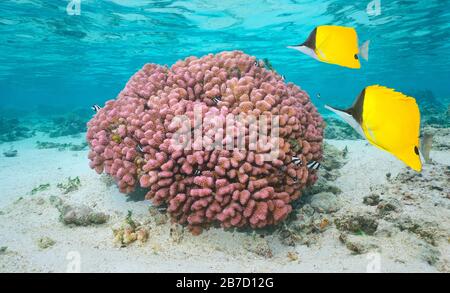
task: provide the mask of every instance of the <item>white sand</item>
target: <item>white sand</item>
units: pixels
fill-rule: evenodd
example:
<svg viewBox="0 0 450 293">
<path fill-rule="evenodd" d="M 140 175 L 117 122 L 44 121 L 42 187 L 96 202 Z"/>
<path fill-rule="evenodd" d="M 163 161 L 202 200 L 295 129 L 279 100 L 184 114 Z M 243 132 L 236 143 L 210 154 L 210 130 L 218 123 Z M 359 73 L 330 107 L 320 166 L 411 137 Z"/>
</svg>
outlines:
<svg viewBox="0 0 450 293">
<path fill-rule="evenodd" d="M 113 186 L 107 187 L 101 177 L 88 167 L 87 151 L 39 150 L 35 148 L 35 140 L 79 143 L 84 139 L 80 138 L 67 138 L 51 139 L 39 137 L 13 143 L 20 156 L 13 158 L 0 157 L 0 211 L 0 246 L 7 246 L 6 251 L 0 254 L 0 272 L 65 272 L 71 263 L 71 251 L 80 256 L 81 272 L 366 272 L 371 257 L 365 254 L 355 255 L 339 241 L 340 232 L 333 226 L 317 236 L 318 240 L 309 247 L 305 245 L 287 246 L 281 243 L 277 231 L 262 239 L 245 233 L 211 229 L 193 237 L 189 232 L 184 232 L 181 242 L 177 243 L 170 236 L 171 223 L 156 225 L 147 211 L 150 202 L 131 202 Z M 368 145 L 365 141 L 332 141 L 333 145 L 341 149 L 347 146 L 349 150 L 349 161 L 341 170 L 342 175 L 335 183 L 343 192 L 339 196 L 344 203 L 342 210 L 363 209 L 362 198 L 376 188 L 386 184 L 386 173 L 390 172 L 394 178 L 405 166 L 388 154 Z M 397 231 L 392 237 L 379 238 L 380 268 L 381 272 L 426 272 L 447 271 L 450 257 L 448 233 L 435 248 L 441 252 L 438 264 L 430 265 L 422 256 L 424 242 L 412 233 Z M 59 221 L 59 212 L 47 199 L 52 195 L 58 196 L 69 202 L 83 203 L 112 216 L 105 225 L 69 228 Z M 150 234 L 149 241 L 142 245 L 136 242 L 126 248 L 120 248 L 113 242 L 112 225 L 122 221 L 128 210 L 132 210 L 135 218 L 149 222 Z M 447 229 L 450 223 L 449 199 L 438 199 L 444 202 L 444 206 L 436 209 L 430 214 L 437 195 L 430 191 L 416 207 L 415 214 L 442 220 Z M 64 181 L 69 176 L 79 176 L 83 185 L 80 189 L 63 196 L 56 184 Z M 267 258 L 257 255 L 246 247 L 259 241 L 264 241 L 272 249 L 273 257 Z M 450 151 L 432 152 L 432 157 L 440 163 L 449 165 Z M 46 249 L 39 249 L 35 241 L 44 236 L 52 238 L 57 243 Z M 35 187 L 43 183 L 51 183 L 51 189 L 33 195 L 27 194 Z M 296 262 L 287 257 L 288 252 L 296 252 L 299 258 Z M 0 151 L 7 149 L 9 144 L 1 144 Z M 405 205 L 405 213 L 410 208 Z"/>
</svg>

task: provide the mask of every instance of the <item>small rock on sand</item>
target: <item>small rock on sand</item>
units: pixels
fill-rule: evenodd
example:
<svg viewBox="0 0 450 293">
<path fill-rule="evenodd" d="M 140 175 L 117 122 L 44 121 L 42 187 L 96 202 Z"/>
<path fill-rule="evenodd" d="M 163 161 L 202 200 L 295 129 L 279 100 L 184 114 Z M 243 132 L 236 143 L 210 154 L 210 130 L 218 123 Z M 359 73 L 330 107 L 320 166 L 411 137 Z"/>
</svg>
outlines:
<svg viewBox="0 0 450 293">
<path fill-rule="evenodd" d="M 332 213 L 338 211 L 342 205 L 338 197 L 334 194 L 330 192 L 322 192 L 317 194 L 316 194 L 312 197 L 310 205 L 314 208 L 314 210 L 320 213 Z"/>
<path fill-rule="evenodd" d="M 364 233 L 370 235 L 374 234 L 378 226 L 378 222 L 375 216 L 371 214 L 367 213 L 357 213 L 355 214 L 345 214 L 339 218 L 335 219 L 335 223 L 337 228 L 342 231 L 347 231 L 355 233 Z"/>
<path fill-rule="evenodd" d="M 356 254 L 361 254 L 373 251 L 379 248 L 377 244 L 376 243 L 375 238 L 370 236 L 363 236 L 353 235 L 346 233 L 342 233 L 339 238 L 341 242 L 345 244 L 348 249 Z"/>
<path fill-rule="evenodd" d="M 38 239 L 37 242 L 38 247 L 43 250 L 44 249 L 46 249 L 54 245 L 56 242 L 52 239 L 48 237 L 42 237 Z"/>
<path fill-rule="evenodd" d="M 439 238 L 443 237 L 444 232 L 439 229 L 439 225 L 435 222 L 429 221 L 423 219 L 419 219 L 413 218 L 409 216 L 405 216 L 400 218 L 396 224 L 399 229 L 403 231 L 404 230 L 408 231 L 417 235 L 417 237 L 423 240 L 432 245 L 436 245 Z"/>
<path fill-rule="evenodd" d="M 110 215 L 100 212 L 94 212 L 91 208 L 84 205 L 77 206 L 67 205 L 63 205 L 59 207 L 60 213 L 60 218 L 63 223 L 67 225 L 84 226 L 102 224 L 108 221 Z"/>
<path fill-rule="evenodd" d="M 273 256 L 272 250 L 269 245 L 266 239 L 257 237 L 253 237 L 255 238 L 250 241 L 246 241 L 245 246 L 246 250 L 247 250 L 257 255 L 261 256 L 265 258 L 272 258 Z"/>
<path fill-rule="evenodd" d="M 397 212 L 401 210 L 401 204 L 398 200 L 393 198 L 388 198 L 390 199 L 382 200 L 380 201 L 377 207 L 377 209 L 380 215 L 385 215 L 390 213 L 391 212 L 397 211 Z"/>
<path fill-rule="evenodd" d="M 371 194 L 369 195 L 364 197 L 363 199 L 363 203 L 370 206 L 375 206 L 379 204 L 380 200 L 380 196 L 376 194 Z"/>
<path fill-rule="evenodd" d="M 299 258 L 298 254 L 294 251 L 289 251 L 287 254 L 288 259 L 291 261 L 298 261 L 299 259 Z"/>
</svg>

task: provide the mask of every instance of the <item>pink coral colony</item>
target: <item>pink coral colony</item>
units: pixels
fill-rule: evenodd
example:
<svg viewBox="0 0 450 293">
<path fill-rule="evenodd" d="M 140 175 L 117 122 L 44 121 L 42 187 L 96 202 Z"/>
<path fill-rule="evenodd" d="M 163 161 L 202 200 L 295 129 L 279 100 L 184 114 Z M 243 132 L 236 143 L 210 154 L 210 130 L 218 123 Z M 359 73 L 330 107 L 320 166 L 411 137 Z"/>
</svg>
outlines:
<svg viewBox="0 0 450 293">
<path fill-rule="evenodd" d="M 260 228 L 282 222 L 292 210 L 291 202 L 299 198 L 303 189 L 317 180 L 316 170 L 309 170 L 306 166 L 310 160 L 322 160 L 323 120 L 305 92 L 292 83 L 286 84 L 280 75 L 265 68 L 264 63 L 239 51 L 234 51 L 208 55 L 201 58 L 189 57 L 176 63 L 170 68 L 148 63 L 132 77 L 116 99 L 107 102 L 88 124 L 87 139 L 91 149 L 89 154 L 90 166 L 99 173 L 105 172 L 115 178 L 122 193 L 130 193 L 138 186 L 148 190 L 146 197 L 156 205 L 166 205 L 168 213 L 177 222 L 188 226 L 194 235 L 201 233 L 202 229 L 219 223 L 223 228 L 238 227 Z M 193 117 L 194 107 L 201 106 L 201 117 L 209 115 L 224 119 L 229 114 L 240 115 L 266 116 L 279 115 L 278 157 L 270 161 L 264 161 L 261 155 L 268 152 L 268 148 L 260 144 L 253 150 L 231 149 L 182 149 L 174 146 L 172 138 L 179 128 L 173 119 L 178 115 Z M 301 158 L 302 164 L 293 164 L 292 156 Z M 205 138 L 209 135 L 207 126 L 202 128 Z M 248 142 L 248 128 L 244 139 Z"/>
</svg>

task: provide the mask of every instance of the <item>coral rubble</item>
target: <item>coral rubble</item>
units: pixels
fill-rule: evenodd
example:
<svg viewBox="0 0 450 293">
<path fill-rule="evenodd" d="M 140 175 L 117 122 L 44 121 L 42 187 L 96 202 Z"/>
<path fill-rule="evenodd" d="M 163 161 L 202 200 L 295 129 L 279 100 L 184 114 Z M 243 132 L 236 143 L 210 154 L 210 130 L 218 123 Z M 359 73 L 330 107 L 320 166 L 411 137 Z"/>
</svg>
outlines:
<svg viewBox="0 0 450 293">
<path fill-rule="evenodd" d="M 58 182 L 57 187 L 62 190 L 64 194 L 70 193 L 70 192 L 78 190 L 81 185 L 81 182 L 78 176 L 74 178 L 69 177 L 67 178 L 67 182 L 63 183 L 59 183 Z"/>
<path fill-rule="evenodd" d="M 53 138 L 63 136 L 75 135 L 86 131 L 86 122 L 85 118 L 75 114 L 71 114 L 65 116 L 57 117 L 53 118 L 53 127 L 49 131 L 49 137 Z"/>
<path fill-rule="evenodd" d="M 326 125 L 324 133 L 324 137 L 327 139 L 337 139 L 342 140 L 346 139 L 351 140 L 357 140 L 362 138 L 352 127 L 338 118 L 335 118 L 331 116 L 326 116 L 324 119 Z"/>
<path fill-rule="evenodd" d="M 0 142 L 9 142 L 27 138 L 34 136 L 34 131 L 23 125 L 23 123 L 17 119 L 11 118 L 0 117 Z"/>
<path fill-rule="evenodd" d="M 39 149 L 56 149 L 59 151 L 69 150 L 72 151 L 79 151 L 83 150 L 87 147 L 87 143 L 83 142 L 79 144 L 67 143 L 46 142 L 37 141 L 36 144 L 36 148 Z"/>
<path fill-rule="evenodd" d="M 38 239 L 37 242 L 38 247 L 43 250 L 53 246 L 56 242 L 52 239 L 48 237 L 42 237 Z"/>
<path fill-rule="evenodd" d="M 9 149 L 11 150 L 4 151 L 3 154 L 4 157 L 17 157 L 18 155 L 18 151 L 13 149 Z"/>
<path fill-rule="evenodd" d="M 48 183 L 44 183 L 46 184 L 41 184 L 32 189 L 30 192 L 31 195 L 34 195 L 42 191 L 48 190 L 50 188 L 50 184 Z"/>
<path fill-rule="evenodd" d="M 422 126 L 430 126 L 438 128 L 446 128 L 450 127 L 449 104 L 446 105 L 436 97 L 431 90 L 423 90 L 415 92 L 412 96 L 415 97 L 420 109 L 421 117 L 421 122 Z"/>
<path fill-rule="evenodd" d="M 128 210 L 128 214 L 122 223 L 113 228 L 113 233 L 115 242 L 119 244 L 121 247 L 125 247 L 136 241 L 138 241 L 142 244 L 148 240 L 149 235 L 149 231 L 148 227 L 137 221 L 132 218 L 132 212 Z"/>
</svg>

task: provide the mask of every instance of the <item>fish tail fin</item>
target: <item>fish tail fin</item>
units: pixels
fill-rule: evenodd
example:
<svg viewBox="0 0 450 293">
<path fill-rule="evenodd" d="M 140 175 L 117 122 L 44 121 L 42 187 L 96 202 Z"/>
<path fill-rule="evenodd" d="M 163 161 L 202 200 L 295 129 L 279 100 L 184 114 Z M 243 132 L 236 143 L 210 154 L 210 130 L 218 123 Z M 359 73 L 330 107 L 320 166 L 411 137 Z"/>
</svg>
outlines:
<svg viewBox="0 0 450 293">
<path fill-rule="evenodd" d="M 369 50 L 370 40 L 366 40 L 359 48 L 361 57 L 367 61 L 369 60 Z"/>
<path fill-rule="evenodd" d="M 419 150 L 419 159 L 422 165 L 424 163 L 430 163 L 428 162 L 427 161 L 423 153 L 423 151 Z"/>
</svg>

